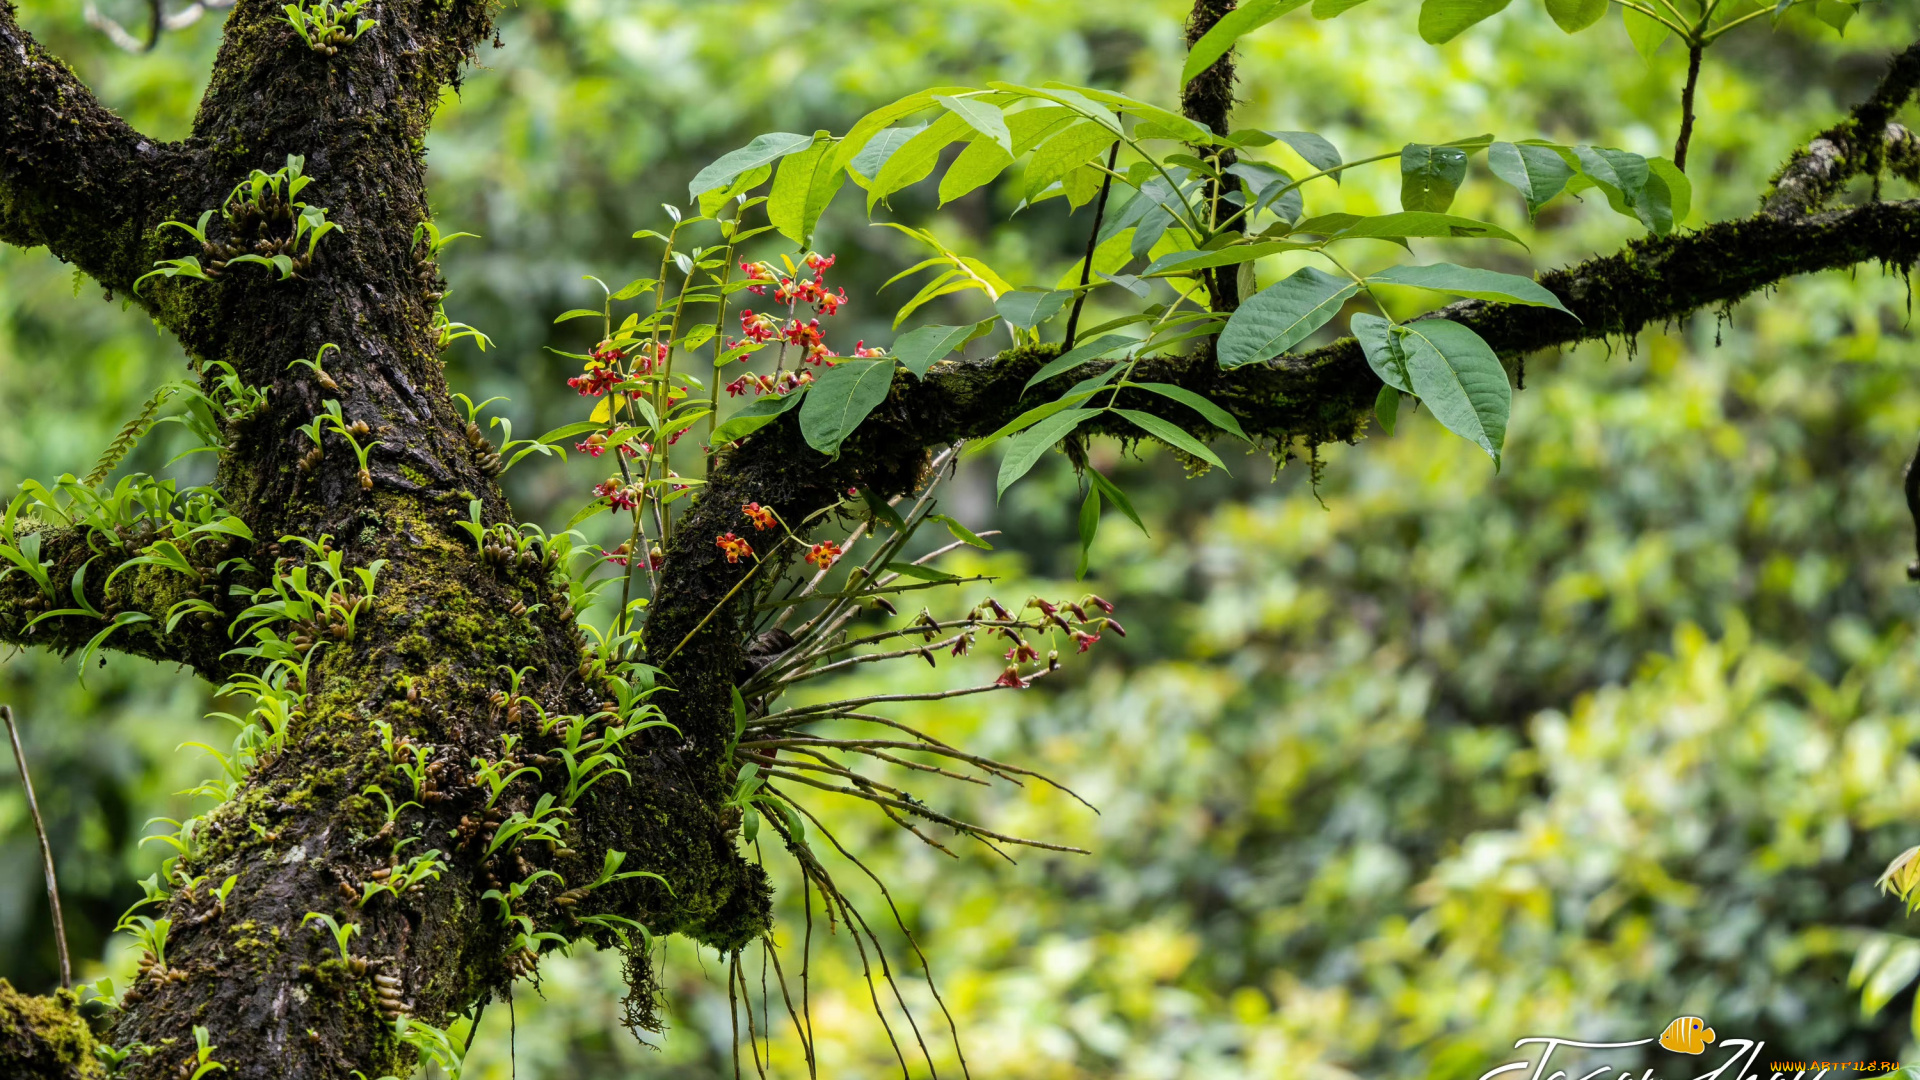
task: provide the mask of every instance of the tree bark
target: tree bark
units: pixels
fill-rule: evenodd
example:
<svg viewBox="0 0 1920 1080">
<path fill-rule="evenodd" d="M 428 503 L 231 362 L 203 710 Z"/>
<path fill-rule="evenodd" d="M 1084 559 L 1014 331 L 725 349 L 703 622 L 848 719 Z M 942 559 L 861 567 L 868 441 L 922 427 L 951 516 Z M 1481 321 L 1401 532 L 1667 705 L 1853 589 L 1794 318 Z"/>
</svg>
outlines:
<svg viewBox="0 0 1920 1080">
<path fill-rule="evenodd" d="M 210 590 L 156 566 L 124 574 L 104 591 L 105 567 L 138 551 L 80 527 L 43 528 L 42 549 L 57 583 L 104 555 L 80 591 L 99 610 L 152 615 L 109 640 L 110 648 L 183 663 L 216 682 L 248 668 L 222 630 L 244 607 L 224 586 L 260 586 L 275 561 L 300 554 L 277 537 L 329 538 L 354 567 L 385 561 L 373 603 L 350 638 L 320 649 L 285 752 L 247 777 L 237 796 L 209 815 L 205 846 L 186 865 L 212 882 L 239 877 L 223 903 L 204 886 L 171 898 L 168 956 L 135 986 L 109 1040 L 156 1048 L 129 1060 L 128 1077 L 178 1077 L 203 1025 L 234 1080 L 333 1080 L 404 1072 L 405 1060 L 374 977 L 397 986 L 406 1012 L 437 1023 L 504 989 L 518 972 L 487 888 L 552 868 L 576 885 L 593 878 L 606 851 L 628 852 L 625 868 L 662 874 L 672 891 L 642 879 L 597 889 L 584 905 L 563 906 L 551 879 L 533 888 L 524 907 L 540 930 L 613 944 L 576 917 L 612 913 L 730 950 L 754 939 L 770 922 L 770 886 L 735 850 L 723 751 L 731 726 L 730 690 L 745 668 L 752 589 L 725 600 L 749 567 L 725 563 L 712 537 L 743 528 L 742 504 L 758 501 L 794 522 L 840 501 L 849 486 L 902 495 L 923 479 L 929 448 L 992 431 L 1020 410 L 1023 383 L 1057 349 L 1028 349 L 904 378 L 831 463 L 806 447 L 791 416 L 715 457 L 708 484 L 674 533 L 647 626 L 647 651 L 673 692 L 662 699 L 674 725 L 632 737 L 629 784 L 600 784 L 578 803 L 564 850 L 487 859 L 471 838 L 482 799 L 468 772 L 474 756 L 496 757 L 502 733 L 529 735 L 502 704 L 508 670 L 531 669 L 522 691 L 550 712 L 594 714 L 611 691 L 573 623 L 562 578 L 544 560 L 485 560 L 457 525 L 477 499 L 488 523 L 515 520 L 444 382 L 433 320 L 437 275 L 411 242 L 427 211 L 421 146 L 440 93 L 492 31 L 489 5 L 478 0 L 382 0 L 369 9 L 379 28 L 330 56 L 308 49 L 271 1 L 239 0 L 190 139 L 172 145 L 149 141 L 103 108 L 18 26 L 11 3 L 0 3 L 0 241 L 45 246 L 123 295 L 156 260 L 193 253 L 185 234 L 154 227 L 219 207 L 250 169 L 272 170 L 299 154 L 313 183 L 304 196 L 341 225 L 300 278 L 282 282 L 261 266 L 230 267 L 215 281 L 151 281 L 134 300 L 179 338 L 204 376 L 219 361 L 270 393 L 266 407 L 228 431 L 216 484 L 255 536 L 206 558 L 246 557 L 259 571 L 225 571 Z M 1848 152 L 1795 159 L 1761 215 L 1635 245 L 1541 279 L 1576 315 L 1468 301 L 1436 313 L 1472 325 L 1506 357 L 1639 328 L 1738 299 L 1793 275 L 1875 261 L 1905 269 L 1920 257 L 1920 203 L 1877 203 L 1821 213 L 1823 198 L 1881 158 Z M 1221 402 L 1253 433 L 1277 442 L 1355 438 L 1379 386 L 1352 341 L 1226 373 L 1197 356 L 1150 360 L 1136 379 L 1182 383 Z M 417 894 L 353 904 L 388 859 L 380 810 L 364 791 L 389 775 L 374 722 L 432 749 L 438 783 L 422 814 L 428 842 L 451 851 L 449 870 Z M 0 986 L 0 1074 L 36 1076 L 76 1038 L 68 1011 L 22 1007 Z M 50 604 L 17 573 L 0 582 L 0 641 L 79 650 L 105 625 L 89 615 L 33 621 Z M 317 468 L 299 466 L 311 446 L 301 429 L 331 401 L 374 442 L 366 480 L 344 442 L 330 436 Z M 1879 146 L 1920 62 L 1913 49 L 1841 137 Z M 361 923 L 349 964 L 303 918 L 312 911 Z M 165 630 L 165 613 L 191 596 L 211 596 L 222 617 Z M 1205 434 L 1195 415 L 1161 398 L 1125 402 Z M 330 344 L 330 387 L 290 363 Z M 552 781 L 515 787 L 502 806 L 524 810 Z"/>
</svg>

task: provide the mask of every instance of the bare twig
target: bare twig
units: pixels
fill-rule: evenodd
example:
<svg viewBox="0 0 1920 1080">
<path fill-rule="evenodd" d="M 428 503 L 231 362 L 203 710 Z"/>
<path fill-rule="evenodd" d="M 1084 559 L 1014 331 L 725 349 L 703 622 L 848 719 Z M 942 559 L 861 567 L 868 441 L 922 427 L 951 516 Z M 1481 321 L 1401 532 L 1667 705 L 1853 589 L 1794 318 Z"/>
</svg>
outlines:
<svg viewBox="0 0 1920 1080">
<path fill-rule="evenodd" d="M 11 707 L 0 704 L 0 719 L 6 725 L 25 793 L 28 806 L 42 852 L 45 881 L 52 914 L 62 987 L 71 989 L 72 977 L 61 903 L 58 892 L 54 861 L 48 836 L 35 794 Z"/>
<path fill-rule="evenodd" d="M 165 13 L 162 0 L 149 0 L 149 41 L 142 42 L 120 24 L 100 11 L 96 4 L 89 0 L 84 9 L 84 17 L 89 24 L 102 33 L 116 46 L 127 52 L 139 54 L 154 50 L 162 33 L 183 29 L 195 23 L 209 11 L 231 8 L 235 0 L 199 0 L 185 8 L 170 14 Z"/>
<path fill-rule="evenodd" d="M 1697 40 L 1691 44 L 1689 51 L 1689 65 L 1682 95 L 1682 120 L 1673 155 L 1675 167 L 1685 172 L 1688 149 L 1695 119 L 1695 94 L 1702 63 L 1703 43 Z"/>
</svg>

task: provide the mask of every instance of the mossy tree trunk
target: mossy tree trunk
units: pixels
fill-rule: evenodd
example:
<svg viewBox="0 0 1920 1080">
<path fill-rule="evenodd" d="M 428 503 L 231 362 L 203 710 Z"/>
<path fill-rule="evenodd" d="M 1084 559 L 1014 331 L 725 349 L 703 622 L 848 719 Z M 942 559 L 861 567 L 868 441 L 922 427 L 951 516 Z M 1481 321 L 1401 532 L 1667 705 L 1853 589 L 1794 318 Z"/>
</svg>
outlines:
<svg viewBox="0 0 1920 1080">
<path fill-rule="evenodd" d="M 173 897 L 167 957 L 136 985 L 109 1041 L 161 1048 L 130 1060 L 127 1075 L 146 1080 L 180 1076 L 198 1024 L 208 1029 L 227 1077 L 302 1080 L 404 1072 L 409 1058 L 392 1033 L 393 1003 L 436 1023 L 507 987 L 516 970 L 484 890 L 550 867 L 573 883 L 592 878 L 610 849 L 673 886 L 637 879 L 594 892 L 589 907 L 730 950 L 756 938 L 771 918 L 767 880 L 736 852 L 721 751 L 731 727 L 728 690 L 746 665 L 746 605 L 722 602 L 747 568 L 725 563 L 712 538 L 740 528 L 743 502 L 772 506 L 791 522 L 837 502 L 849 485 L 900 495 L 920 480 L 931 448 L 996 429 L 1017 411 L 1023 384 L 1054 349 L 941 365 L 924 380 L 904 379 L 832 464 L 806 448 L 789 417 L 720 456 L 667 553 L 647 639 L 674 692 L 663 700 L 673 726 L 640 734 L 626 757 L 632 783 L 597 785 L 576 807 L 566 849 L 491 858 L 453 839 L 450 870 L 415 893 L 355 909 L 352 901 L 387 863 L 381 811 L 363 790 L 384 775 L 374 722 L 435 750 L 426 835 L 472 834 L 481 810 L 466 763 L 492 751 L 512 722 L 501 702 L 510 670 L 531 669 L 521 689 L 553 713 L 594 713 L 609 691 L 587 664 L 564 589 L 541 560 L 485 561 L 457 525 L 477 498 L 489 523 L 514 519 L 444 382 L 433 318 L 437 273 L 412 240 L 428 213 L 422 147 L 438 99 L 491 30 L 491 6 L 478 0 L 379 0 L 367 9 L 378 29 L 328 55 L 307 47 L 272 0 L 238 0 L 191 138 L 171 145 L 148 140 L 105 109 L 19 27 L 10 1 L 0 3 L 0 242 L 45 247 L 122 296 L 159 260 L 194 253 L 184 234 L 155 226 L 220 207 L 240 179 L 302 155 L 312 183 L 303 196 L 341 226 L 297 279 L 281 281 L 264 266 L 229 267 L 216 281 L 152 280 L 133 299 L 176 336 L 203 372 L 219 361 L 270 393 L 267 406 L 227 433 L 216 483 L 258 540 L 230 547 L 262 568 L 284 555 L 270 537 L 329 538 L 354 567 L 385 560 L 375 600 L 348 641 L 329 643 L 316 660 L 287 751 L 262 765 L 214 815 L 191 871 L 239 881 L 222 904 L 205 888 Z M 1862 170 L 1913 170 L 1912 140 L 1887 120 L 1910 92 L 1920 58 L 1910 49 L 1877 99 L 1790 164 L 1766 213 L 1628 249 L 1542 278 L 1582 320 L 1478 302 L 1448 308 L 1510 358 L 1731 303 L 1786 276 L 1875 260 L 1905 268 L 1920 257 L 1920 204 L 1883 202 L 1826 213 L 1822 200 Z M 1312 353 L 1224 373 L 1200 357 L 1155 359 L 1136 378 L 1182 384 L 1221 401 L 1249 431 L 1281 445 L 1354 438 L 1379 386 L 1350 340 Z M 113 637 L 111 648 L 186 664 L 215 682 L 236 671 L 224 627 L 238 613 L 218 585 L 199 594 L 180 574 L 146 567 L 101 590 L 104 571 L 87 577 L 91 604 L 155 617 Z M 0 1072 L 70 1057 L 70 1011 L 24 1006 L 0 990 Z M 0 640 L 73 651 L 99 632 L 100 621 L 74 616 L 27 625 L 45 606 L 22 574 L 0 581 Z M 309 469 L 306 426 L 331 399 L 372 445 L 367 471 L 337 442 Z M 42 551 L 63 583 L 95 554 L 78 532 L 46 529 Z M 588 934 L 544 885 L 527 901 L 540 929 L 612 944 L 604 930 Z M 363 928 L 348 965 L 304 915 L 351 912 Z M 1188 107 L 1219 127 L 1231 99 L 1231 69 L 1224 60 Z M 190 595 L 213 595 L 225 617 L 163 630 L 165 612 Z M 1126 402 L 1207 434 L 1184 408 L 1151 398 Z M 291 362 L 330 345 L 328 385 Z M 1232 5 L 1207 2 L 1200 15 L 1216 20 Z"/>
</svg>

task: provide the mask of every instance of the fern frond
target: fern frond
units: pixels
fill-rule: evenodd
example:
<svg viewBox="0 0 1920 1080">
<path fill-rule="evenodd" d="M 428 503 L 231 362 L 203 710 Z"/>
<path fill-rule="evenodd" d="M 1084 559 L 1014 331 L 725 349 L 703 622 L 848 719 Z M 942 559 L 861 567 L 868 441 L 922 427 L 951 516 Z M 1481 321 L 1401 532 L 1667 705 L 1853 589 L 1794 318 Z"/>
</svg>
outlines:
<svg viewBox="0 0 1920 1080">
<path fill-rule="evenodd" d="M 160 407 L 179 387 L 171 383 L 160 387 L 149 397 L 139 414 L 125 425 L 106 449 L 83 483 L 89 487 L 95 487 L 104 481 L 154 424 Z"/>
</svg>

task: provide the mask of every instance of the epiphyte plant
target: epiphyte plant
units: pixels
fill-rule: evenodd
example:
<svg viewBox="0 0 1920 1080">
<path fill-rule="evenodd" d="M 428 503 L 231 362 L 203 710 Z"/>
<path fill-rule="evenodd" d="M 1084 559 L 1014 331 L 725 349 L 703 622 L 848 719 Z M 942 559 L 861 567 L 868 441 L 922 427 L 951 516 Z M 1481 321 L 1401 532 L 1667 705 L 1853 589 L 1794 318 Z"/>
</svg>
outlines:
<svg viewBox="0 0 1920 1080">
<path fill-rule="evenodd" d="M 340 226 L 327 220 L 328 209 L 306 203 L 297 197 L 313 178 L 304 175 L 304 157 L 289 154 L 285 165 L 271 174 L 256 168 L 231 191 L 218 212 L 228 236 L 224 241 L 214 239 L 208 228 L 216 211 L 204 211 L 193 225 L 173 219 L 161 222 L 160 230 L 170 226 L 186 233 L 201 245 L 201 255 L 156 261 L 155 268 L 135 281 L 135 292 L 151 277 L 214 280 L 231 266 L 250 263 L 271 267 L 282 281 L 301 277 L 311 266 L 320 240 Z"/>
<path fill-rule="evenodd" d="M 368 0 L 349 0 L 341 4 L 320 0 L 316 2 L 283 5 L 286 20 L 312 51 L 331 57 L 339 52 L 340 48 L 355 41 L 377 26 L 376 20 L 358 17 Z"/>
</svg>

